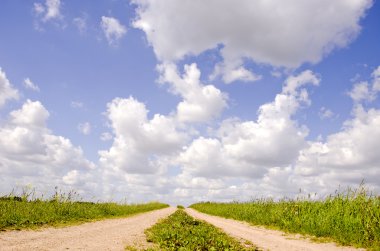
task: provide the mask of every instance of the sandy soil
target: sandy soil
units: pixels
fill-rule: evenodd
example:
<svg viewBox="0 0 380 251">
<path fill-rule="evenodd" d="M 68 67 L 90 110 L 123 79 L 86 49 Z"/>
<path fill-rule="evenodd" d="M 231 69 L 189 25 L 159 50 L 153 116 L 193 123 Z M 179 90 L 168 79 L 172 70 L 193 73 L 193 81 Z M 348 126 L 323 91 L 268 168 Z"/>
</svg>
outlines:
<svg viewBox="0 0 380 251">
<path fill-rule="evenodd" d="M 201 213 L 192 209 L 186 209 L 187 213 L 194 217 L 208 222 L 221 229 L 228 234 L 240 240 L 247 240 L 251 242 L 261 249 L 273 251 L 281 251 L 285 250 L 290 251 L 311 251 L 330 250 L 328 251 L 343 250 L 347 251 L 354 250 L 364 250 L 362 249 L 357 249 L 350 247 L 339 247 L 332 243 L 315 243 L 296 235 L 285 234 L 280 231 L 270 230 L 260 227 L 250 226 L 249 224 L 242 222 L 209 215 Z"/>
<path fill-rule="evenodd" d="M 125 246 L 133 246 L 143 248 L 148 246 L 144 232 L 145 229 L 155 224 L 159 219 L 164 218 L 173 213 L 176 209 L 172 207 L 136 215 L 127 218 L 106 220 L 82 224 L 80 225 L 61 228 L 46 228 L 36 231 L 25 230 L 19 231 L 12 231 L 0 232 L 0 251 L 11 250 L 124 250 Z"/>
</svg>

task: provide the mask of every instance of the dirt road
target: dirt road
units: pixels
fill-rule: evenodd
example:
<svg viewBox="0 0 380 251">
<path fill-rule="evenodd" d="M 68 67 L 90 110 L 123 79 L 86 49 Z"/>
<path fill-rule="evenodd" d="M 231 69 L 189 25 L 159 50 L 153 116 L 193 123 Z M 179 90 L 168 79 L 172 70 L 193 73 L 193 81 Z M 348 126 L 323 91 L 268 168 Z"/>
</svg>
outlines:
<svg viewBox="0 0 380 251">
<path fill-rule="evenodd" d="M 147 246 L 144 230 L 157 222 L 161 218 L 166 217 L 175 211 L 175 208 L 172 207 L 140 214 L 126 218 L 118 219 L 113 219 L 100 221 L 62 228 L 46 228 L 36 231 L 30 231 L 26 230 L 20 231 L 12 231 L 0 232 L 0 251 L 11 250 L 102 250 L 123 250 L 128 245 L 142 248 Z"/>
<path fill-rule="evenodd" d="M 323 250 L 334 251 L 342 250 L 347 251 L 353 250 L 358 251 L 358 249 L 347 247 L 339 247 L 332 243 L 314 243 L 308 240 L 299 238 L 295 235 L 285 235 L 282 231 L 269 230 L 264 228 L 251 226 L 246 223 L 205 214 L 189 208 L 185 211 L 193 217 L 206 221 L 219 228 L 228 234 L 238 239 L 250 241 L 262 250 L 279 251 L 287 250 L 288 251 L 319 251 Z"/>
</svg>

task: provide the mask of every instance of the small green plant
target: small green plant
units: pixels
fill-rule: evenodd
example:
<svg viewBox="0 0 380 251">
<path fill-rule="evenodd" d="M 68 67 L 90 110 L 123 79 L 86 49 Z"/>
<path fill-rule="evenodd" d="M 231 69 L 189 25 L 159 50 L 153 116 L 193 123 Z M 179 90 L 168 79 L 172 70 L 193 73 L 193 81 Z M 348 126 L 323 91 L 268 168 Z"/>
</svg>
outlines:
<svg viewBox="0 0 380 251">
<path fill-rule="evenodd" d="M 195 219 L 186 214 L 184 210 L 177 210 L 176 212 L 152 227 L 146 230 L 147 240 L 155 243 L 159 246 L 160 250 L 180 250 L 184 251 L 201 250 L 228 250 L 232 251 L 237 250 L 257 250 L 253 247 L 244 247 L 236 240 L 228 236 L 220 230 L 209 224 Z"/>
<path fill-rule="evenodd" d="M 99 203 L 80 201 L 74 201 L 78 196 L 75 192 L 63 193 L 57 191 L 57 189 L 52 197 L 48 199 L 38 198 L 34 197 L 34 192 L 21 194 L 21 196 L 17 196 L 12 193 L 7 196 L 0 197 L 0 230 L 9 229 L 13 229 L 32 228 L 44 225 L 62 225 L 108 218 L 129 216 L 133 214 L 140 213 L 162 208 L 168 207 L 168 205 L 157 202 L 153 202 L 145 204 L 128 204 L 106 203 Z"/>
<path fill-rule="evenodd" d="M 290 232 L 322 237 L 330 238 L 344 245 L 353 245 L 359 247 L 363 247 L 375 250 L 380 250 L 380 197 L 374 195 L 370 193 L 362 186 L 355 190 L 351 189 L 331 195 L 322 200 L 313 201 L 307 198 L 292 200 L 288 199 L 284 199 L 280 201 L 274 201 L 270 199 L 261 199 L 250 202 L 241 203 L 237 202 L 229 203 L 214 203 L 210 202 L 193 204 L 190 207 L 205 213 L 248 222 L 255 225 L 262 225 L 272 227 Z"/>
<path fill-rule="evenodd" d="M 185 207 L 181 205 L 177 205 L 177 208 L 180 209 L 185 209 Z"/>
</svg>

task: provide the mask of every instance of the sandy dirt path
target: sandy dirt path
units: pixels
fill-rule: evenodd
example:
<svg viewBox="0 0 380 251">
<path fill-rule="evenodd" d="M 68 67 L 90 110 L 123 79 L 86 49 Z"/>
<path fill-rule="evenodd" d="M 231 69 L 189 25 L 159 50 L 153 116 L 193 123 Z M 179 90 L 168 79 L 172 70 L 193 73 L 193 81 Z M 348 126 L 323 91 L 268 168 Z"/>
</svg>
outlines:
<svg viewBox="0 0 380 251">
<path fill-rule="evenodd" d="M 247 223 L 204 214 L 192 209 L 187 208 L 186 212 L 193 217 L 199 219 L 206 221 L 219 228 L 231 236 L 236 238 L 239 240 L 247 240 L 251 242 L 259 248 L 263 250 L 277 251 L 319 251 L 323 250 L 334 251 L 342 250 L 347 251 L 354 250 L 356 251 L 364 249 L 357 249 L 350 247 L 339 247 L 332 243 L 314 243 L 306 239 L 301 239 L 300 236 L 287 234 L 280 231 L 270 230 L 260 227 L 251 226 Z"/>
<path fill-rule="evenodd" d="M 29 230 L 0 232 L 0 251 L 11 250 L 101 250 L 124 250 L 125 246 L 134 246 L 142 248 L 146 247 L 148 244 L 145 237 L 144 230 L 156 223 L 159 219 L 164 218 L 173 213 L 176 209 L 172 207 L 144 213 L 126 218 L 105 220 L 67 227 L 61 228 L 45 228 L 40 230 L 34 231 Z"/>
</svg>

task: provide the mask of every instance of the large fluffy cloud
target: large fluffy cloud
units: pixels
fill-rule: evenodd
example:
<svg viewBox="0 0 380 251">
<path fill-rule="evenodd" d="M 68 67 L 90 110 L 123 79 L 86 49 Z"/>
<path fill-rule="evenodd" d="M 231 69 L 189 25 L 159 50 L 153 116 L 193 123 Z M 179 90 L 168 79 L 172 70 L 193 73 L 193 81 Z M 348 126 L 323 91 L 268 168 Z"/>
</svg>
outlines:
<svg viewBox="0 0 380 251">
<path fill-rule="evenodd" d="M 163 64 L 158 66 L 158 69 L 161 75 L 160 80 L 162 82 L 170 83 L 171 91 L 175 94 L 179 95 L 184 99 L 177 106 L 177 117 L 180 122 L 206 122 L 218 117 L 223 110 L 227 105 L 227 95 L 212 85 L 203 85 L 200 81 L 200 77 L 201 73 L 196 64 L 186 65 L 184 67 L 184 73 L 182 77 L 178 74 L 177 67 L 173 64 Z"/>
<path fill-rule="evenodd" d="M 147 38 L 159 60 L 164 61 L 175 61 L 183 58 L 187 55 L 197 55 L 209 49 L 220 49 L 224 60 L 217 65 L 215 75 L 222 74 L 225 82 L 230 82 L 238 79 L 247 80 L 254 80 L 260 78 L 243 67 L 244 59 L 250 59 L 258 63 L 262 63 L 290 68 L 297 67 L 305 62 L 317 63 L 327 54 L 335 48 L 344 47 L 354 39 L 360 31 L 360 19 L 364 16 L 365 12 L 372 4 L 372 0 L 338 0 L 334 1 L 322 0 L 316 0 L 300 2 L 295 0 L 277 1 L 260 1 L 242 0 L 238 1 L 220 0 L 212 0 L 208 1 L 194 0 L 176 1 L 134 0 L 133 3 L 137 5 L 137 16 L 133 24 L 134 27 L 141 29 L 146 33 Z"/>
<path fill-rule="evenodd" d="M 197 175 L 210 177 L 235 176 L 249 176 L 255 178 L 259 178 L 266 172 L 268 167 L 290 165 L 297 157 L 300 150 L 304 147 L 306 143 L 304 139 L 308 133 L 307 127 L 300 126 L 291 118 L 302 104 L 309 104 L 307 92 L 302 86 L 310 83 L 315 85 L 319 85 L 319 79 L 310 71 L 305 71 L 298 75 L 289 77 L 286 81 L 282 93 L 278 94 L 273 102 L 262 105 L 258 112 L 258 117 L 257 121 L 243 121 L 231 119 L 224 121 L 219 129 L 216 133 L 216 137 L 212 138 L 207 138 L 201 137 L 194 140 L 178 159 L 185 171 Z"/>
<path fill-rule="evenodd" d="M 81 148 L 73 145 L 70 140 L 61 136 L 54 135 L 46 126 L 46 121 L 49 117 L 49 113 L 40 102 L 27 100 L 20 109 L 11 112 L 8 119 L 0 128 L 0 169 L 2 180 L 2 191 L 11 189 L 18 184 L 25 185 L 30 183 L 34 186 L 47 188 L 48 187 L 61 186 L 73 184 L 73 175 L 82 172 L 87 172 L 95 168 L 94 164 L 86 159 Z M 68 175 L 72 178 L 68 179 Z"/>
<path fill-rule="evenodd" d="M 373 108 L 367 110 L 361 103 L 375 100 L 377 92 L 377 86 L 379 78 L 379 67 L 372 72 L 372 83 L 362 82 L 354 84 L 353 89 L 348 93 L 354 101 L 353 118 L 345 121 L 340 132 L 329 135 L 325 141 L 308 142 L 309 147 L 302 151 L 299 156 L 296 166 L 295 173 L 305 177 L 312 177 L 321 184 L 326 185 L 327 181 L 334 185 L 343 184 L 351 185 L 354 183 L 358 183 L 364 180 L 369 184 L 375 187 L 379 188 L 380 184 L 377 178 L 380 173 L 380 155 L 378 154 L 380 133 L 380 111 Z"/>
<path fill-rule="evenodd" d="M 164 116 L 159 114 L 155 114 L 152 119 L 148 119 L 148 111 L 144 105 L 131 97 L 127 99 L 117 98 L 108 104 L 107 116 L 110 121 L 115 136 L 112 147 L 107 151 L 100 151 L 100 163 L 105 167 L 116 171 L 121 170 L 130 173 L 143 173 L 156 172 L 159 165 L 159 155 L 169 155 L 178 150 L 187 138 L 186 134 L 177 130 L 174 118 Z"/>
<path fill-rule="evenodd" d="M 18 91 L 13 87 L 7 78 L 5 73 L 0 67 L 0 108 L 9 100 L 14 99 L 18 99 L 19 95 Z"/>
<path fill-rule="evenodd" d="M 358 107 L 354 118 L 345 122 L 343 129 L 339 132 L 328 136 L 326 141 L 309 142 L 309 147 L 301 152 L 295 167 L 294 174 L 298 175 L 300 179 L 307 181 L 315 190 L 319 191 L 324 188 L 331 191 L 334 187 L 343 186 L 353 186 L 357 185 L 364 180 L 367 185 L 379 189 L 380 185 L 378 178 L 380 174 L 380 158 L 378 152 L 380 145 L 378 140 L 380 137 L 380 111 L 373 109 L 366 111 L 362 108 Z"/>
</svg>

